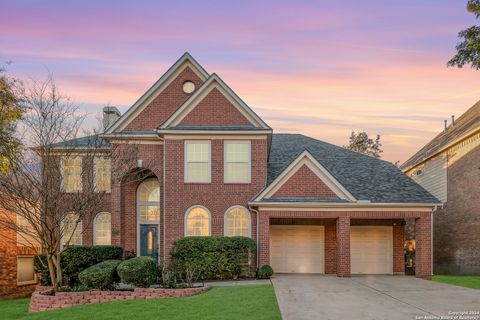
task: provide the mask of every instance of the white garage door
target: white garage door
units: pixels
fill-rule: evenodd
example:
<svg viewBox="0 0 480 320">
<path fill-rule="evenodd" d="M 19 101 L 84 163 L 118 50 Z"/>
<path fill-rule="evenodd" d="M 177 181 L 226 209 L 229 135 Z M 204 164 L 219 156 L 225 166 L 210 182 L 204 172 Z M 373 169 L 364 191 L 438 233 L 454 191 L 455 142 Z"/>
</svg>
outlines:
<svg viewBox="0 0 480 320">
<path fill-rule="evenodd" d="M 378 226 L 351 226 L 351 240 L 350 244 L 351 258 L 351 274 L 393 274 L 393 248 L 392 227 Z"/>
<path fill-rule="evenodd" d="M 279 273 L 324 273 L 324 226 L 295 226 L 273 225 L 270 228 L 270 259 L 273 270 Z"/>
</svg>

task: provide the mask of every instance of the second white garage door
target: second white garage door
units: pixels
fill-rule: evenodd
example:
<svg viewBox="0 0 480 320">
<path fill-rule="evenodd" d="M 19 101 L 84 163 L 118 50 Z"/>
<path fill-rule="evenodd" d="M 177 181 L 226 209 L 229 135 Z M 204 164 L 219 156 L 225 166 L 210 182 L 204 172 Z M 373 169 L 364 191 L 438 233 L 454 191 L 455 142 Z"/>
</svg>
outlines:
<svg viewBox="0 0 480 320">
<path fill-rule="evenodd" d="M 380 226 L 351 226 L 351 239 L 350 243 L 351 261 L 351 274 L 393 274 L 393 249 L 392 227 Z"/>
<path fill-rule="evenodd" d="M 324 226 L 296 226 L 272 225 L 270 228 L 270 260 L 273 270 L 278 273 L 324 273 Z"/>
</svg>

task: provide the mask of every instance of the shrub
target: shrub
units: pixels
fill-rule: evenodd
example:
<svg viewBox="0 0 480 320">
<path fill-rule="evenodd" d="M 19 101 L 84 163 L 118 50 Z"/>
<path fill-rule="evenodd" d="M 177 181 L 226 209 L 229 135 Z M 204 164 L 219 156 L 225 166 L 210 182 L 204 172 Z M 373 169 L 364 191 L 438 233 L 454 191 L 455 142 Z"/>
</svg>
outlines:
<svg viewBox="0 0 480 320">
<path fill-rule="evenodd" d="M 274 272 L 271 266 L 267 265 L 263 265 L 262 267 L 258 269 L 257 274 L 257 278 L 260 279 L 270 279 Z"/>
<path fill-rule="evenodd" d="M 79 273 L 79 280 L 81 284 L 91 289 L 96 289 L 105 290 L 113 288 L 114 284 L 118 282 L 118 276 L 116 270 L 117 266 L 122 262 L 119 260 L 106 260 L 90 267 L 84 270 Z"/>
<path fill-rule="evenodd" d="M 209 237 L 187 237 L 177 240 L 171 253 L 172 266 L 186 282 L 189 286 L 199 279 L 234 279 L 240 277 L 248 277 L 253 276 L 251 259 L 256 249 L 255 241 L 246 237 L 225 237 L 211 236 Z"/>
<path fill-rule="evenodd" d="M 148 287 L 153 284 L 157 282 L 159 274 L 157 263 L 153 258 L 146 256 L 142 256 L 123 261 L 117 268 L 117 272 L 120 278 L 120 281 L 125 284 L 130 284 L 134 285 L 138 287 Z"/>
<path fill-rule="evenodd" d="M 93 246 L 91 247 L 80 246 L 68 247 L 61 252 L 61 265 L 63 273 L 63 284 L 72 287 L 79 284 L 78 274 L 89 267 L 106 260 L 122 260 L 124 253 L 123 249 L 121 247 L 109 246 Z M 50 276 L 48 270 L 46 255 L 45 254 L 41 254 L 36 257 L 34 266 L 36 271 L 41 274 L 41 285 L 50 285 Z"/>
</svg>

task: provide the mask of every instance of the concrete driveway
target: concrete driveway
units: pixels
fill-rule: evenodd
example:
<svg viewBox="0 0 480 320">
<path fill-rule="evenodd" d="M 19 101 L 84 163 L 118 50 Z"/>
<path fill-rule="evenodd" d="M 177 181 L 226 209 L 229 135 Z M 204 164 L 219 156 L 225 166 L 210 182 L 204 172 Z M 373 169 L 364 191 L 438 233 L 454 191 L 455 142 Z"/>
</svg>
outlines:
<svg viewBox="0 0 480 320">
<path fill-rule="evenodd" d="M 452 312 L 476 311 L 477 314 L 465 319 L 480 319 L 480 290 L 464 288 L 405 276 L 355 276 L 351 278 L 337 278 L 336 276 L 279 274 L 275 276 L 272 280 L 283 319 L 337 319 L 433 319 L 438 319 L 442 316 L 451 316 L 453 320 L 455 316 Z M 459 317 L 455 319 L 463 319 Z"/>
</svg>

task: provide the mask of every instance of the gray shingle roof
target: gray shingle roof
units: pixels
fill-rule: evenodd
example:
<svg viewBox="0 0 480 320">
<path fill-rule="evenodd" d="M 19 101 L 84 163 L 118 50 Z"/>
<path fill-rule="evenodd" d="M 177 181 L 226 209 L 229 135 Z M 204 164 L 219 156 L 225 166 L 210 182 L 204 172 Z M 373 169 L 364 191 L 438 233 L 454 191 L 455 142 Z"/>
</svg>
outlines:
<svg viewBox="0 0 480 320">
<path fill-rule="evenodd" d="M 108 141 L 98 135 L 92 135 L 70 140 L 52 144 L 52 148 L 108 148 L 109 146 Z"/>
<path fill-rule="evenodd" d="M 421 149 L 404 163 L 400 166 L 404 170 L 413 167 L 422 162 L 426 159 L 433 156 L 439 152 L 443 147 L 467 134 L 473 130 L 480 129 L 480 101 L 479 101 L 469 109 L 456 120 L 453 126 L 448 127 L 447 129 L 439 134 L 429 142 Z"/>
<path fill-rule="evenodd" d="M 271 184 L 305 149 L 323 166 L 358 200 L 369 200 L 373 203 L 440 203 L 436 198 L 404 174 L 391 163 L 348 150 L 313 138 L 298 134 L 273 134 L 272 143 L 268 162 L 267 181 L 267 186 Z"/>
<path fill-rule="evenodd" d="M 210 125 L 203 126 L 195 125 L 177 125 L 179 126 L 171 127 L 167 128 L 167 130 L 219 130 L 217 131 L 226 130 L 234 130 L 238 131 L 245 130 L 251 131 L 252 130 L 260 130 L 258 131 L 267 130 L 264 128 L 259 128 L 252 125 L 218 125 L 214 126 Z"/>
</svg>

